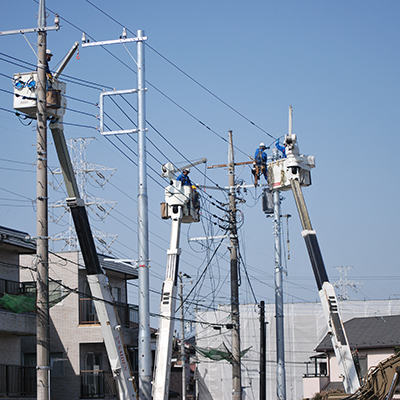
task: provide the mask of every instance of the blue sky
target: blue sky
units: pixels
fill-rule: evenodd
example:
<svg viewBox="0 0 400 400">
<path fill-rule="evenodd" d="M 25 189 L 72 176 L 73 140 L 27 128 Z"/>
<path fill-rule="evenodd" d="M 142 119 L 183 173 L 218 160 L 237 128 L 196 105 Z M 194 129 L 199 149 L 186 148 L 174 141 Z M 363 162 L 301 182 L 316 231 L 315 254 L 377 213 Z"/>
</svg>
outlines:
<svg viewBox="0 0 400 400">
<path fill-rule="evenodd" d="M 53 12 L 59 12 L 61 20 L 60 32 L 48 32 L 48 46 L 54 54 L 51 66 L 55 67 L 76 40 L 80 42 L 83 30 L 97 41 L 117 38 L 125 25 L 132 33 L 143 28 L 148 38 L 146 50 L 147 120 L 158 130 L 148 129 L 148 166 L 158 172 L 161 165 L 169 160 L 184 165 L 186 159 L 208 158 L 208 165 L 226 163 L 228 130 L 233 129 L 236 161 L 247 161 L 261 141 L 269 145 L 287 132 L 289 104 L 294 108 L 294 131 L 298 136 L 301 151 L 315 156 L 317 167 L 312 171 L 313 185 L 303 190 L 331 282 L 340 278 L 336 266 L 352 266 L 347 279 L 365 284 L 358 293 L 349 291 L 353 299 L 382 299 L 400 296 L 397 253 L 399 226 L 397 171 L 399 139 L 398 128 L 399 3 L 395 1 L 279 1 L 135 1 L 92 1 L 103 13 L 84 0 L 61 2 L 47 0 L 49 26 L 53 24 Z M 77 84 L 76 79 L 94 82 L 101 88 L 136 88 L 135 64 L 136 44 L 107 46 L 117 59 L 101 48 L 80 48 L 80 59 L 73 58 L 65 71 L 67 76 L 68 110 L 64 119 L 67 123 L 87 126 L 66 125 L 66 138 L 95 137 L 87 152 L 87 161 L 117 168 L 117 172 L 102 190 L 89 182 L 90 195 L 118 201 L 116 208 L 104 222 L 93 218 L 94 228 L 119 235 L 112 247 L 113 256 L 136 259 L 136 224 L 137 168 L 110 141 L 137 159 L 116 137 L 107 141 L 96 129 L 100 90 Z M 29 70 L 18 60 L 36 64 L 35 56 L 22 35 L 1 36 L 0 115 L 0 133 L 3 140 L 0 157 L 1 179 L 0 224 L 36 235 L 35 208 L 26 200 L 35 198 L 35 126 L 24 127 L 8 109 L 12 111 L 12 73 Z M 259 190 L 250 189 L 244 196 L 241 249 L 257 300 L 274 301 L 272 220 L 262 215 Z M 291 193 L 283 193 L 282 213 L 293 215 L 289 222 L 291 259 L 287 263 L 288 276 L 285 280 L 285 301 L 316 301 L 318 296 Z M 150 249 L 151 266 L 152 311 L 157 313 L 159 294 L 163 278 L 171 224 L 159 219 L 159 205 L 163 200 L 164 181 L 150 168 L 148 181 L 151 240 Z M 220 247 L 218 262 L 212 264 L 194 302 L 207 304 L 229 301 L 229 287 L 227 246 Z M 183 230 L 181 269 L 194 278 L 200 275 L 209 254 L 197 245 L 188 246 L 186 238 L 220 231 L 205 218 L 202 222 Z M 23 0 L 0 14 L 0 30 L 35 27 L 38 4 L 34 1 Z M 209 170 L 191 171 L 192 180 L 199 183 L 227 185 L 227 170 Z M 106 108 L 111 117 L 126 128 L 131 124 L 111 101 Z M 250 287 L 242 270 L 241 302 L 253 301 Z M 240 178 L 251 184 L 250 169 L 237 168 Z M 58 167 L 54 147 L 50 145 L 49 166 Z M 50 224 L 51 235 L 67 227 L 66 219 L 63 225 Z M 121 140 L 136 152 L 136 143 L 125 136 Z M 61 191 L 50 193 L 50 202 L 64 197 Z M 207 191 L 215 199 L 224 202 L 224 197 L 216 191 Z M 230 108 L 199 86 L 197 82 L 228 104 Z M 27 38 L 35 48 L 36 34 L 29 34 Z M 221 211 L 210 206 L 210 212 L 223 216 Z M 17 65 L 11 64 L 8 56 L 15 57 Z M 193 81 L 172 65 L 184 71 Z M 135 287 L 131 300 L 135 302 Z"/>
</svg>

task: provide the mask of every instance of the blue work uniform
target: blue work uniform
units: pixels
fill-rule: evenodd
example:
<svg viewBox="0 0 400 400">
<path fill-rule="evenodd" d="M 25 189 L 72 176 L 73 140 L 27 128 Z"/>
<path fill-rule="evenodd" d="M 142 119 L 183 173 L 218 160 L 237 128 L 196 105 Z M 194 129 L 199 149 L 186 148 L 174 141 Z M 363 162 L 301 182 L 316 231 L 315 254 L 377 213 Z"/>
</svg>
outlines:
<svg viewBox="0 0 400 400">
<path fill-rule="evenodd" d="M 257 148 L 255 152 L 255 154 L 254 158 L 256 162 L 256 165 L 266 165 L 267 161 L 267 155 L 262 148 Z"/>
<path fill-rule="evenodd" d="M 288 157 L 286 155 L 286 147 L 281 145 L 279 142 L 279 139 L 277 139 L 276 144 L 276 148 L 280 151 L 282 152 L 283 158 L 284 158 Z"/>
<path fill-rule="evenodd" d="M 267 162 L 267 155 L 262 148 L 257 148 L 255 152 L 255 154 L 254 158 L 257 166 L 262 167 L 263 165 L 263 174 L 266 180 L 267 180 L 267 170 L 266 166 Z"/>
<path fill-rule="evenodd" d="M 182 182 L 182 186 L 192 186 L 192 185 L 191 181 L 189 177 L 184 175 L 182 172 L 177 178 L 177 181 L 181 181 Z"/>
</svg>

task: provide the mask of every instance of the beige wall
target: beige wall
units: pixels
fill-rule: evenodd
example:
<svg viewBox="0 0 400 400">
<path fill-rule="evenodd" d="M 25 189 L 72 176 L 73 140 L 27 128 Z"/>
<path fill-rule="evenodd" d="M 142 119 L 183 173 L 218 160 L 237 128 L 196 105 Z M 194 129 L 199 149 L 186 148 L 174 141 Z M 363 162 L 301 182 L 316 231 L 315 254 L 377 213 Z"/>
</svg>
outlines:
<svg viewBox="0 0 400 400">
<path fill-rule="evenodd" d="M 64 365 L 65 375 L 59 378 L 52 377 L 51 381 L 52 389 L 51 397 L 60 400 L 78 399 L 80 392 L 80 371 L 84 368 L 85 352 L 90 351 L 103 352 L 103 368 L 110 370 L 101 331 L 100 325 L 79 325 L 79 293 L 72 293 L 61 302 L 50 309 L 51 327 L 50 334 L 51 352 L 62 352 L 65 358 Z M 79 252 L 67 252 L 59 254 L 70 261 L 66 261 L 52 254 L 49 257 L 49 277 L 56 280 L 61 280 L 64 285 L 72 289 L 76 289 L 80 292 L 91 293 L 86 286 L 86 271 L 78 266 Z M 125 281 L 110 275 L 109 279 L 110 285 L 121 288 L 121 300 L 125 301 Z M 21 256 L 21 265 L 31 265 L 33 256 Z M 21 271 L 21 280 L 32 280 L 29 271 Z"/>
</svg>

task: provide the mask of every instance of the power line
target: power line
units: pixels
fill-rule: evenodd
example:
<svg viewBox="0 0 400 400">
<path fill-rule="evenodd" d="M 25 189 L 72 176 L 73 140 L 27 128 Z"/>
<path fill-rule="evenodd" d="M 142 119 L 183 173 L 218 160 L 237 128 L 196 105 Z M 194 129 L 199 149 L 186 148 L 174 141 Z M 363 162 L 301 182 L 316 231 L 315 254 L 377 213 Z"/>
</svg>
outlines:
<svg viewBox="0 0 400 400">
<path fill-rule="evenodd" d="M 273 139 L 277 139 L 275 137 L 255 123 L 248 118 L 226 102 L 187 73 L 147 43 L 145 44 L 159 56 L 180 72 L 185 76 L 196 84 L 208 93 L 230 109 L 237 114 L 243 118 L 252 125 Z M 116 23 L 122 27 L 126 27 L 103 10 L 88 0 L 85 1 Z M 136 37 L 136 34 L 127 28 L 125 29 Z"/>
</svg>

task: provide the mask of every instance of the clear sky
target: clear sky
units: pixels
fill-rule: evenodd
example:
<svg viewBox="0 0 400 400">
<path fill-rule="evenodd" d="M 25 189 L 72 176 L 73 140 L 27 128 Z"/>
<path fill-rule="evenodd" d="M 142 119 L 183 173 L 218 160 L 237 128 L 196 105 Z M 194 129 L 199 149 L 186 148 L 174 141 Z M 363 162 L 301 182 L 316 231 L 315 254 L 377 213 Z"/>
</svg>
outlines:
<svg viewBox="0 0 400 400">
<path fill-rule="evenodd" d="M 93 41 L 117 39 L 125 26 L 131 33 L 143 28 L 148 38 L 146 49 L 148 144 L 148 170 L 152 311 L 157 313 L 170 233 L 170 221 L 161 220 L 159 211 L 165 183 L 159 175 L 161 164 L 170 160 L 180 165 L 207 156 L 209 165 L 226 163 L 228 130 L 233 130 L 236 162 L 247 161 L 261 141 L 273 146 L 274 139 L 287 133 L 289 104 L 294 108 L 294 132 L 298 136 L 301 153 L 315 155 L 317 167 L 312 171 L 313 185 L 303 190 L 331 282 L 339 279 L 338 266 L 354 267 L 348 271 L 348 281 L 357 282 L 358 293 L 348 290 L 352 299 L 383 299 L 400 296 L 398 247 L 400 216 L 398 208 L 399 188 L 397 174 L 400 142 L 398 128 L 400 3 L 396 1 L 189 1 L 97 1 L 75 0 L 60 2 L 48 0 L 48 26 L 53 25 L 53 11 L 60 14 L 61 30 L 48 33 L 48 46 L 55 54 L 50 67 L 55 68 L 76 40 L 80 42 L 83 30 Z M 96 130 L 100 90 L 136 88 L 136 44 L 79 49 L 79 61 L 74 57 L 65 71 L 68 97 L 65 132 L 66 138 L 95 137 L 87 150 L 87 162 L 118 168 L 109 182 L 102 189 L 89 177 L 88 190 L 90 195 L 119 202 L 104 222 L 94 215 L 92 219 L 94 229 L 119 235 L 111 247 L 112 256 L 133 259 L 137 257 L 136 224 L 137 173 L 135 136 L 106 139 Z M 0 225 L 36 234 L 36 214 L 32 200 L 36 197 L 35 160 L 36 125 L 24 126 L 12 113 L 12 74 L 31 70 L 27 63 L 36 64 L 36 58 L 27 41 L 36 49 L 36 34 L 0 36 L 0 132 L 2 140 L 0 159 Z M 240 207 L 244 217 L 240 232 L 240 249 L 247 268 L 241 268 L 241 302 L 255 301 L 245 274 L 247 270 L 257 301 L 274 302 L 273 276 L 274 266 L 272 221 L 262 214 L 259 187 L 241 194 L 246 201 Z M 285 279 L 285 301 L 316 301 L 318 296 L 292 195 L 286 191 L 282 205 L 282 214 L 289 214 L 290 260 L 284 263 L 288 273 Z M 183 229 L 181 270 L 196 279 L 202 272 L 215 247 L 206 250 L 197 244 L 187 245 L 187 238 L 221 233 L 214 214 L 223 219 L 224 213 L 206 201 L 203 222 Z M 207 305 L 229 302 L 229 256 L 227 246 L 223 243 L 192 298 L 193 303 Z M 1 9 L 0 26 L 1 31 L 36 27 L 37 1 L 23 0 Z M 206 170 L 203 166 L 191 171 L 190 179 L 200 184 L 225 186 L 228 181 L 226 169 Z M 133 125 L 112 101 L 106 103 L 108 116 L 125 129 Z M 50 226 L 52 236 L 68 228 L 68 217 Z M 237 167 L 238 179 L 251 183 L 250 167 Z M 49 166 L 58 168 L 50 133 Z M 207 190 L 206 198 L 225 202 L 224 196 L 217 191 Z M 122 101 L 118 105 L 136 121 L 135 111 Z M 50 202 L 66 197 L 62 190 L 50 192 Z M 136 302 L 136 288 L 132 287 L 132 302 Z M 135 95 L 126 98 L 136 107 Z M 287 227 L 283 226 L 285 248 Z"/>
</svg>

